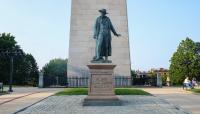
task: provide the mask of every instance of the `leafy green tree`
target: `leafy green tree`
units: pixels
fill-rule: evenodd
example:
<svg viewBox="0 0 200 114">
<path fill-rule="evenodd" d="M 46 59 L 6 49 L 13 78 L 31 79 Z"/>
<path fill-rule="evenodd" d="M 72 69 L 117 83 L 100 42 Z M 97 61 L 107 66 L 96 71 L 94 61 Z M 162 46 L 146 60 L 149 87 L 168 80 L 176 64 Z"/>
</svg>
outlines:
<svg viewBox="0 0 200 114">
<path fill-rule="evenodd" d="M 184 39 L 186 40 L 182 40 L 182 41 L 179 45 L 177 50 L 173 55 L 170 61 L 171 62 L 170 67 L 170 71 L 171 81 L 175 84 L 181 84 L 184 80 L 187 75 L 191 80 L 191 78 L 196 77 L 198 79 L 200 78 L 199 73 L 200 75 L 200 52 L 200 45 L 189 38 Z"/>
<path fill-rule="evenodd" d="M 25 63 L 29 63 L 29 77 L 27 81 L 28 81 L 28 84 L 33 85 L 39 84 L 38 83 L 39 72 L 38 68 L 37 63 L 34 57 L 30 54 L 26 54 L 26 60 L 27 62 Z"/>
<path fill-rule="evenodd" d="M 131 70 L 131 76 L 132 78 L 136 78 L 137 75 L 135 70 Z"/>
<path fill-rule="evenodd" d="M 44 66 L 42 70 L 43 70 L 44 74 L 44 76 L 60 76 L 58 77 L 66 76 L 67 70 L 67 60 L 62 59 L 58 58 L 59 59 L 54 59 L 49 61 L 49 63 L 48 63 Z"/>
<path fill-rule="evenodd" d="M 167 74 L 163 74 L 165 75 L 162 75 L 162 84 L 165 85 L 166 85 L 167 78 Z"/>
<path fill-rule="evenodd" d="M 14 73 L 14 82 L 15 84 L 26 85 L 31 85 L 36 86 L 38 82 L 39 72 L 37 64 L 34 58 L 31 54 L 26 54 L 23 58 L 19 58 L 15 59 L 15 61 L 14 65 L 16 69 Z"/>
<path fill-rule="evenodd" d="M 17 49 L 20 47 L 17 44 L 16 40 L 15 42 L 15 37 L 13 36 L 9 33 L 3 33 L 1 34 L 0 35 L 0 49 L 3 50 L 7 49 L 9 50 L 13 49 Z M 0 82 L 2 82 L 6 84 L 8 84 L 9 80 L 9 73 L 10 69 L 9 65 L 10 63 L 9 58 L 4 57 L 0 57 Z"/>
<path fill-rule="evenodd" d="M 15 42 L 15 37 L 9 33 L 3 33 L 1 34 L 0 35 L 0 49 L 18 49 L 20 48 L 19 44 L 18 46 L 16 40 Z"/>
<path fill-rule="evenodd" d="M 20 85 L 25 85 L 29 83 L 31 85 L 36 85 L 37 83 L 38 73 L 38 69 L 37 64 L 34 58 L 31 54 L 25 54 L 25 56 L 21 57 L 14 57 L 14 71 L 13 80 L 13 84 Z M 0 34 L 0 50 L 11 50 L 20 49 L 23 51 L 20 47 L 15 40 L 15 37 L 9 33 L 4 33 Z M 10 65 L 10 61 L 9 57 L 0 57 L 0 82 L 3 82 L 4 84 L 8 84 L 9 80 Z"/>
</svg>

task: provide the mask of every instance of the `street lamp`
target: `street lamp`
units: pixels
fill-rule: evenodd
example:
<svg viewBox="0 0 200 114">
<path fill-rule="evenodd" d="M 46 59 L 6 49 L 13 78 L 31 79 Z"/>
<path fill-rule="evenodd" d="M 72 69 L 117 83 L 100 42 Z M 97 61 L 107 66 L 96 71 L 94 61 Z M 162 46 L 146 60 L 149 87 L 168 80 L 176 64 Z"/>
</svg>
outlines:
<svg viewBox="0 0 200 114">
<path fill-rule="evenodd" d="M 8 58 L 7 57 L 10 59 L 10 75 L 9 86 L 9 90 L 7 91 L 12 92 L 13 92 L 12 88 L 13 78 L 13 65 L 14 57 L 17 57 L 25 55 L 24 54 L 22 50 L 20 49 L 12 49 L 8 50 L 4 49 L 0 49 L 0 57 Z"/>
</svg>

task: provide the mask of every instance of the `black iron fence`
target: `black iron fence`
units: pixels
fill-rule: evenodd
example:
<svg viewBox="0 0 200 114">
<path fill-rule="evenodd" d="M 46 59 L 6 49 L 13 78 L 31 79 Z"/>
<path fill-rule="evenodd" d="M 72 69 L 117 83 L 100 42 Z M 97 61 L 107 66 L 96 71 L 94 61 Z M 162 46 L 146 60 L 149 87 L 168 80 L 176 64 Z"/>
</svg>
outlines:
<svg viewBox="0 0 200 114">
<path fill-rule="evenodd" d="M 55 86 L 56 87 L 60 86 L 67 87 L 88 87 L 89 82 L 89 78 L 87 77 L 67 77 L 69 78 L 65 77 L 54 77 L 56 76 L 48 77 L 44 76 L 44 87 L 51 87 Z M 150 77 L 138 78 L 134 78 L 122 76 L 120 77 L 115 77 L 115 87 L 128 87 L 134 85 L 139 85 L 144 86 L 142 85 L 151 86 L 156 86 L 156 77 Z"/>
<path fill-rule="evenodd" d="M 115 77 L 115 87 L 128 87 L 132 85 L 131 83 L 132 81 L 131 77 L 126 77 L 122 76 L 120 77 Z"/>
<path fill-rule="evenodd" d="M 44 87 L 55 87 L 53 86 L 58 87 L 58 86 L 73 87 L 88 87 L 89 82 L 89 78 L 87 77 L 67 77 L 69 78 L 65 77 L 48 77 L 44 76 Z M 118 87 L 126 87 L 131 86 L 131 83 L 132 81 L 130 77 L 115 77 L 115 86 Z"/>
<path fill-rule="evenodd" d="M 68 87 L 87 87 L 88 85 L 89 78 L 87 77 L 68 77 Z"/>
<path fill-rule="evenodd" d="M 88 83 L 89 79 L 88 77 L 69 77 L 68 80 L 68 87 L 87 87 L 89 82 Z M 126 87 L 131 86 L 131 78 L 129 77 L 115 77 L 115 87 Z"/>
</svg>

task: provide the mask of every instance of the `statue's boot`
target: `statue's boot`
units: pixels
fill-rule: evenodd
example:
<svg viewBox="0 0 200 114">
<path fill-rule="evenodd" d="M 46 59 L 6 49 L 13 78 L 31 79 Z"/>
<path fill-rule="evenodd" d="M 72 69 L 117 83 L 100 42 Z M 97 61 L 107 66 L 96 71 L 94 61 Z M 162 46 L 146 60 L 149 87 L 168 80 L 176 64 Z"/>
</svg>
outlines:
<svg viewBox="0 0 200 114">
<path fill-rule="evenodd" d="M 99 57 L 98 59 L 97 57 L 93 60 L 96 61 L 103 61 L 105 59 L 103 57 Z"/>
<path fill-rule="evenodd" d="M 94 55 L 93 60 L 96 60 L 97 57 L 95 56 Z"/>
</svg>

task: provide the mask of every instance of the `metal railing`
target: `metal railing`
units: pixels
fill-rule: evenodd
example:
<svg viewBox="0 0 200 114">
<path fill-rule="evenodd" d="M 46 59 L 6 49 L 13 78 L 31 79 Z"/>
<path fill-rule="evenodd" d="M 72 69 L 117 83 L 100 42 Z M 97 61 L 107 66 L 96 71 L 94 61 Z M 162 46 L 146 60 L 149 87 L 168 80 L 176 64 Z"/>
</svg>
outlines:
<svg viewBox="0 0 200 114">
<path fill-rule="evenodd" d="M 89 78 L 87 77 L 67 77 L 63 76 L 61 77 L 55 76 L 47 77 L 49 76 L 44 76 L 44 87 L 54 87 L 52 86 L 59 87 L 59 86 L 66 87 L 88 87 L 89 83 Z M 115 79 L 115 87 L 128 87 L 134 85 L 141 85 L 156 86 L 156 78 L 148 78 L 150 77 L 144 78 L 133 78 L 125 76 L 116 76 Z"/>
<path fill-rule="evenodd" d="M 87 77 L 68 77 L 68 87 L 88 87 L 89 82 L 89 78 Z M 115 77 L 115 87 L 126 87 L 131 86 L 131 81 L 132 81 L 130 77 Z"/>
</svg>

